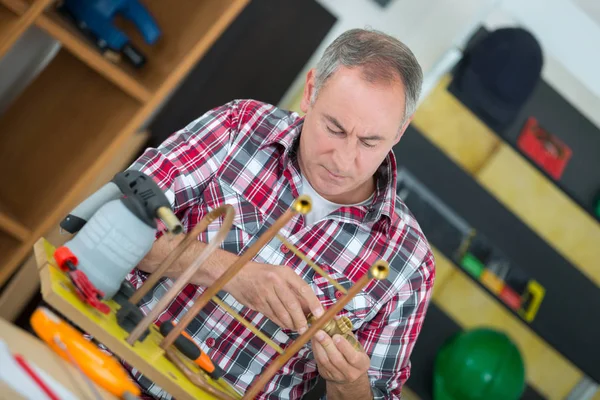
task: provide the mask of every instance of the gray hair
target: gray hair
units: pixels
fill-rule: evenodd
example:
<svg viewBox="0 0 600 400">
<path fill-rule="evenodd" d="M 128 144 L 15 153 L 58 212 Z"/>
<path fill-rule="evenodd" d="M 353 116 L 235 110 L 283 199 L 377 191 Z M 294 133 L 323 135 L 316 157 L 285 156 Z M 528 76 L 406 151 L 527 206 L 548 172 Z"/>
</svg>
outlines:
<svg viewBox="0 0 600 400">
<path fill-rule="evenodd" d="M 370 82 L 392 81 L 399 76 L 405 86 L 405 100 L 404 121 L 415 113 L 422 86 L 423 76 L 422 70 L 416 58 L 412 52 L 404 43 L 389 35 L 375 30 L 357 29 L 352 29 L 345 32 L 335 39 L 327 48 L 316 66 L 315 86 L 311 102 L 314 103 L 318 92 L 337 69 L 341 65 L 347 67 L 363 67 L 363 77 Z"/>
</svg>

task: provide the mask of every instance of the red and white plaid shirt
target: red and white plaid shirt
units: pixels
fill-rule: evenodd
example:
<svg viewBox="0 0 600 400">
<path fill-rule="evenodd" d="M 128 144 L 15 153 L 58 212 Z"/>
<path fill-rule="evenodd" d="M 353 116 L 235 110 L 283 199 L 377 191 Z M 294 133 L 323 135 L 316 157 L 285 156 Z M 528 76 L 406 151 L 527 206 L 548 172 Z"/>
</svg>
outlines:
<svg viewBox="0 0 600 400">
<path fill-rule="evenodd" d="M 343 313 L 353 322 L 355 334 L 372 361 L 368 372 L 375 399 L 400 399 L 402 386 L 411 373 L 409 358 L 422 326 L 431 294 L 435 274 L 433 254 L 417 222 L 396 193 L 396 161 L 391 151 L 378 170 L 376 190 L 371 206 L 344 206 L 308 227 L 302 215 L 297 215 L 279 232 L 346 288 L 350 288 L 377 259 L 384 259 L 391 265 L 388 280 L 374 282 L 348 303 Z M 163 189 L 187 231 L 191 230 L 203 216 L 223 203 L 231 204 L 236 211 L 233 226 L 220 248 L 236 254 L 244 252 L 293 202 L 301 190 L 302 179 L 295 155 L 303 120 L 298 114 L 282 110 L 268 104 L 250 100 L 237 100 L 212 110 L 172 135 L 157 149 L 149 148 L 130 168 L 140 170 L 154 178 Z M 243 393 L 279 354 L 212 301 L 188 327 L 188 332 L 208 355 L 227 373 L 223 377 Z M 298 399 L 315 385 L 318 375 L 317 366 L 309 343 L 293 356 L 265 387 L 258 399 Z M 342 293 L 274 238 L 259 251 L 253 261 L 291 268 L 310 285 L 325 308 L 331 306 Z M 284 349 L 298 337 L 297 333 L 282 329 L 261 314 L 242 305 L 231 295 L 221 292 L 219 297 Z M 205 288 L 188 285 L 159 318 L 158 325 L 166 320 L 179 320 Z M 142 311 L 147 312 L 172 285 L 172 280 L 165 278 L 143 300 Z M 166 397 L 166 393 L 133 370 L 137 381 L 156 397 Z M 218 218 L 198 239 L 205 242 L 213 239 L 223 220 Z M 129 280 L 139 287 L 146 275 L 135 269 Z"/>
</svg>

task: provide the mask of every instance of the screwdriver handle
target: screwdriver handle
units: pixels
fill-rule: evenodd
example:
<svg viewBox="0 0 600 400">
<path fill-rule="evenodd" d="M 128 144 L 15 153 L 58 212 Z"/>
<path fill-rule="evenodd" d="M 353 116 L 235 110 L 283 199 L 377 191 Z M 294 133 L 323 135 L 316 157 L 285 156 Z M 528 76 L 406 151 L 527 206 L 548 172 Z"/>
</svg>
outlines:
<svg viewBox="0 0 600 400">
<path fill-rule="evenodd" d="M 205 354 L 189 335 L 185 331 L 174 341 L 174 346 L 183 354 L 190 359 L 204 371 L 210 375 L 214 379 L 220 378 L 224 373 L 220 367 L 212 362 L 206 353 Z M 175 325 L 172 321 L 166 321 L 161 324 L 159 330 L 162 335 L 166 336 L 171 332 Z"/>
</svg>

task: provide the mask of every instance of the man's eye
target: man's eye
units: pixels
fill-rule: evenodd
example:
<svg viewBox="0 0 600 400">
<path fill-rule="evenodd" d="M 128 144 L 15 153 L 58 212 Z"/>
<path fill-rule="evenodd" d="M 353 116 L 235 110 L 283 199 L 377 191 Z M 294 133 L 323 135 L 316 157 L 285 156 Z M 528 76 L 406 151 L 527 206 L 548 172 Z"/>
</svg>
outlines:
<svg viewBox="0 0 600 400">
<path fill-rule="evenodd" d="M 326 128 L 328 129 L 330 133 L 337 135 L 343 135 L 344 132 L 340 131 L 337 131 L 329 127 Z"/>
<path fill-rule="evenodd" d="M 372 148 L 376 146 L 374 144 L 370 144 L 366 142 L 362 141 L 363 145 L 368 148 Z"/>
</svg>

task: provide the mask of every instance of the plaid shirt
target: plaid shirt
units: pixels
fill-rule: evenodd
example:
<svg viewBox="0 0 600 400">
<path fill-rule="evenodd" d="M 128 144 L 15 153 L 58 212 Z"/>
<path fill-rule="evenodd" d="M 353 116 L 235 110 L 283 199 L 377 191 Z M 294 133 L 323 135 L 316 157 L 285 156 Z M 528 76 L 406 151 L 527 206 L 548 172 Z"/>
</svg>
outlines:
<svg viewBox="0 0 600 400">
<path fill-rule="evenodd" d="M 368 373 L 375 399 L 400 399 L 402 386 L 410 374 L 410 355 L 423 323 L 435 276 L 433 255 L 419 225 L 396 193 L 396 161 L 391 151 L 378 170 L 376 190 L 371 206 L 344 206 L 311 226 L 306 226 L 303 215 L 297 215 L 279 232 L 346 288 L 350 288 L 377 259 L 389 261 L 391 271 L 387 280 L 373 282 L 347 304 L 343 312 L 353 322 L 355 334 L 372 361 Z M 242 253 L 290 206 L 301 190 L 301 173 L 295 156 L 303 120 L 298 114 L 279 109 L 271 105 L 249 100 L 238 100 L 212 110 L 172 135 L 156 149 L 150 148 L 130 167 L 144 172 L 154 178 L 165 191 L 175 212 L 189 232 L 210 210 L 224 203 L 232 204 L 236 212 L 232 228 L 220 248 L 236 254 Z M 211 301 L 189 326 L 187 331 L 226 373 L 224 378 L 241 391 L 245 391 L 278 353 Z M 271 379 L 257 399 L 298 399 L 316 384 L 318 370 L 309 342 Z M 259 251 L 253 261 L 291 268 L 311 286 L 324 307 L 330 307 L 342 293 L 274 238 Z M 261 314 L 242 305 L 231 295 L 221 292 L 220 298 L 284 349 L 298 337 L 297 333 L 281 328 Z M 169 319 L 179 320 L 205 288 L 189 284 L 158 319 L 157 324 Z M 147 312 L 172 285 L 172 280 L 164 278 L 143 300 L 142 311 Z M 133 370 L 138 382 L 157 398 L 167 395 Z M 212 223 L 198 239 L 205 242 L 213 239 L 222 223 L 221 218 Z M 130 279 L 135 286 L 140 286 L 146 275 L 135 269 Z"/>
</svg>

